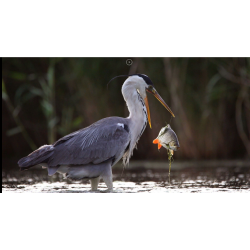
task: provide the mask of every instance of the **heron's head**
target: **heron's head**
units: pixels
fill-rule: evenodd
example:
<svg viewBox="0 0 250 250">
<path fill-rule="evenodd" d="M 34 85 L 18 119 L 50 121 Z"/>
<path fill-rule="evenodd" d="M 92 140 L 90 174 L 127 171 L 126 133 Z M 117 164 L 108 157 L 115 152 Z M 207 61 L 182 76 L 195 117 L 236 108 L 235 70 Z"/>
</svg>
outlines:
<svg viewBox="0 0 250 250">
<path fill-rule="evenodd" d="M 129 76 L 130 77 L 126 80 L 128 81 L 132 84 L 133 84 L 141 96 L 144 100 L 147 109 L 148 117 L 148 121 L 151 128 L 151 122 L 149 106 L 147 96 L 146 91 L 154 95 L 166 109 L 170 112 L 173 117 L 175 117 L 173 113 L 169 107 L 158 93 L 154 87 L 152 82 L 148 76 L 143 74 L 136 74 Z"/>
</svg>

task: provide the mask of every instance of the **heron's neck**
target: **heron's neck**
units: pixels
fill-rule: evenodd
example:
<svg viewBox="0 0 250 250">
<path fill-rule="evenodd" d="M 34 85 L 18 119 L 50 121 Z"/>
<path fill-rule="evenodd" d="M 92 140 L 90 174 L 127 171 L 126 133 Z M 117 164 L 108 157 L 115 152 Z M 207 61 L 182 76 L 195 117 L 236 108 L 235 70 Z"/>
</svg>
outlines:
<svg viewBox="0 0 250 250">
<path fill-rule="evenodd" d="M 135 120 L 135 121 L 144 123 L 145 120 L 147 120 L 147 112 L 145 104 L 143 99 L 134 87 L 135 86 L 128 85 L 126 86 L 124 86 L 122 90 L 122 93 L 126 102 L 129 112 L 129 117 L 131 120 Z"/>
<path fill-rule="evenodd" d="M 134 147 L 135 148 L 138 141 L 145 129 L 147 124 L 147 110 L 143 99 L 137 91 L 135 87 L 133 85 L 125 83 L 122 88 L 122 93 L 127 105 L 129 111 L 129 115 L 128 119 L 131 126 L 130 129 L 131 132 L 130 137 L 131 135 L 129 150 L 125 153 L 123 158 L 124 164 L 128 164 L 130 158 L 132 155 Z"/>
<path fill-rule="evenodd" d="M 147 124 L 147 110 L 143 99 L 137 91 L 134 86 L 129 85 L 125 85 L 122 89 L 122 92 L 128 108 L 129 112 L 130 113 L 128 118 L 132 124 L 133 129 L 131 135 L 131 139 L 132 145 L 130 146 L 134 147 L 145 129 Z"/>
</svg>

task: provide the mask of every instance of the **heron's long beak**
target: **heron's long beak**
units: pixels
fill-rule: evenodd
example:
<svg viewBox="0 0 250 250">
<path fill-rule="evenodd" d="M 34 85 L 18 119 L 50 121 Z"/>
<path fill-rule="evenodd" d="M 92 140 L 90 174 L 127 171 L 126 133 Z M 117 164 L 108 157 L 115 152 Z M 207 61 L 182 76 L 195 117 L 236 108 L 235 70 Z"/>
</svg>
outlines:
<svg viewBox="0 0 250 250">
<path fill-rule="evenodd" d="M 153 94 L 160 102 L 171 114 L 174 118 L 175 116 L 169 107 L 164 101 L 160 95 L 158 93 L 155 88 L 152 87 L 151 89 L 146 89 L 149 93 Z"/>
<path fill-rule="evenodd" d="M 147 110 L 148 121 L 150 126 L 151 129 L 151 122 L 150 113 L 148 101 L 147 97 L 146 95 L 145 99 L 144 99 Z"/>
</svg>

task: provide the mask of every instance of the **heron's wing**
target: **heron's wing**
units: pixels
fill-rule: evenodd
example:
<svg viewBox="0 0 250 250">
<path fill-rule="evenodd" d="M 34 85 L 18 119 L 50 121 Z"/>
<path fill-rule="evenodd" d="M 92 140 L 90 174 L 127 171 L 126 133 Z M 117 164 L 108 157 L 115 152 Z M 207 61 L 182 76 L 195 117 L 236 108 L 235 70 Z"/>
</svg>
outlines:
<svg viewBox="0 0 250 250">
<path fill-rule="evenodd" d="M 91 163 L 97 164 L 112 158 L 114 159 L 123 155 L 124 151 L 128 145 L 130 140 L 127 123 L 126 119 L 118 117 L 110 117 L 101 120 L 84 129 L 75 132 L 64 137 L 57 141 L 54 145 L 54 153 L 48 162 L 49 166 L 66 165 L 70 164 L 73 165 L 81 165 Z"/>
</svg>

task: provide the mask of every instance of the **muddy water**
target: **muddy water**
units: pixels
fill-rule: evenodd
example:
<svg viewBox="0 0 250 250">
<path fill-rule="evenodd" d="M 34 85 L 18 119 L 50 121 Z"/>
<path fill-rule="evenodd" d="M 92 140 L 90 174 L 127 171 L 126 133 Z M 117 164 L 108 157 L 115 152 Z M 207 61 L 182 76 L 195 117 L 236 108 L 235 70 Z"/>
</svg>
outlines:
<svg viewBox="0 0 250 250">
<path fill-rule="evenodd" d="M 152 163 L 152 169 L 150 163 L 135 163 L 131 166 L 123 170 L 120 166 L 113 169 L 114 192 L 119 193 L 138 193 L 142 192 L 147 193 L 190 193 L 235 192 L 250 192 L 250 166 L 245 164 L 238 166 L 225 166 L 226 164 L 219 164 L 217 166 L 206 164 L 191 165 L 183 163 L 182 165 L 172 164 L 170 184 L 168 176 L 168 165 L 156 165 Z M 2 172 L 2 188 L 3 192 L 16 192 L 20 193 L 27 192 L 60 193 L 90 193 L 90 185 L 89 181 L 85 180 L 78 182 L 71 181 L 63 178 L 63 176 L 59 174 L 49 177 L 46 170 L 39 168 L 34 168 L 27 171 L 20 172 L 17 168 L 5 168 Z M 102 181 L 99 186 L 99 192 L 105 192 L 106 186 Z"/>
</svg>

